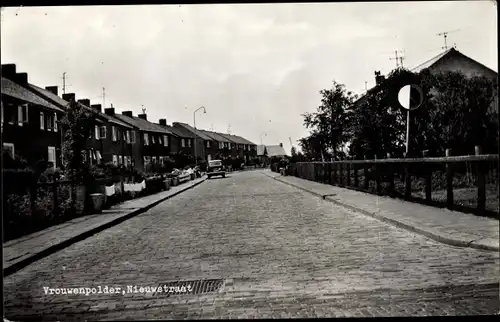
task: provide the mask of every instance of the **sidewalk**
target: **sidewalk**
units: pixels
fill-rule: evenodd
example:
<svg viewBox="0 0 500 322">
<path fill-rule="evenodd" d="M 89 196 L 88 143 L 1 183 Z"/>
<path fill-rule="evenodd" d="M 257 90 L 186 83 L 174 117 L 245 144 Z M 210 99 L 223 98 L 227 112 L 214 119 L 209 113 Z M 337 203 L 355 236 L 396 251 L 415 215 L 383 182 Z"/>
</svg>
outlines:
<svg viewBox="0 0 500 322">
<path fill-rule="evenodd" d="M 9 241 L 3 244 L 3 256 L 4 276 L 11 274 L 40 259 L 70 245 L 146 211 L 160 203 L 180 193 L 196 186 L 206 180 L 206 177 L 202 177 L 171 188 L 170 190 L 147 196 L 135 199 L 129 200 L 105 210 L 100 214 L 95 214 L 73 219 L 69 221 L 23 237 Z"/>
<path fill-rule="evenodd" d="M 306 180 L 291 176 L 282 176 L 268 170 L 264 174 L 277 180 L 308 192 L 339 205 L 375 218 L 398 227 L 403 228 L 449 245 L 495 251 L 499 251 L 499 220 L 438 208 L 418 204 L 383 196 L 379 196 Z"/>
</svg>

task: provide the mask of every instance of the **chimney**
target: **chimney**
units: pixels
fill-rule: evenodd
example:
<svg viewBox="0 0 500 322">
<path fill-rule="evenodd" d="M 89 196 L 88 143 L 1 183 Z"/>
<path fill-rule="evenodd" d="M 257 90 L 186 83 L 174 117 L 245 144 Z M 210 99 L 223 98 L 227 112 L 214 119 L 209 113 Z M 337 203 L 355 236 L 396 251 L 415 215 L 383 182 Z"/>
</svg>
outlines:
<svg viewBox="0 0 500 322">
<path fill-rule="evenodd" d="M 130 117 L 133 117 L 132 111 L 124 111 L 123 110 L 122 115 Z"/>
<path fill-rule="evenodd" d="M 74 102 L 75 100 L 75 94 L 73 93 L 66 93 L 62 95 L 63 100 L 70 102 Z"/>
<path fill-rule="evenodd" d="M 115 114 L 115 110 L 112 106 L 111 108 L 105 108 L 105 114 L 109 115 L 110 116 L 114 116 Z"/>
<path fill-rule="evenodd" d="M 147 120 L 147 115 L 145 114 L 138 114 L 138 117 L 144 120 Z"/>
<path fill-rule="evenodd" d="M 15 82 L 19 84 L 27 84 L 28 82 L 28 74 L 26 73 L 16 73 L 15 76 Z"/>
<path fill-rule="evenodd" d="M 12 79 L 15 77 L 16 73 L 16 65 L 14 64 L 2 64 L 1 67 L 1 76 L 5 78 L 13 80 Z"/>
<path fill-rule="evenodd" d="M 91 106 L 90 101 L 89 99 L 82 99 L 78 100 L 79 104 L 80 102 L 81 104 L 86 106 L 89 107 Z"/>
<path fill-rule="evenodd" d="M 283 144 L 282 143 L 278 144 L 281 146 L 279 147 L 283 147 Z"/>
<path fill-rule="evenodd" d="M 160 119 L 159 122 L 160 125 L 165 126 L 167 125 L 166 120 L 167 119 Z"/>
<path fill-rule="evenodd" d="M 57 97 L 58 93 L 58 86 L 48 86 L 44 88 L 46 89 L 46 90 L 56 95 Z"/>
<path fill-rule="evenodd" d="M 90 106 L 93 110 L 94 109 L 99 112 L 102 112 L 102 108 L 101 104 L 94 104 Z"/>
<path fill-rule="evenodd" d="M 381 73 L 380 71 L 375 71 L 375 77 L 376 85 L 379 85 L 385 78 Z"/>
</svg>

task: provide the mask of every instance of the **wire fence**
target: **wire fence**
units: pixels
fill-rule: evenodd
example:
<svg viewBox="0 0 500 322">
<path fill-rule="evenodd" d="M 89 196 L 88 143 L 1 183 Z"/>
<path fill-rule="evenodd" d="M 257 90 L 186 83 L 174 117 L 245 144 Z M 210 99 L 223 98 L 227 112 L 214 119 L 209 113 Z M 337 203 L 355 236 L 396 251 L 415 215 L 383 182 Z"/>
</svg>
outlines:
<svg viewBox="0 0 500 322">
<path fill-rule="evenodd" d="M 367 160 L 350 160 L 331 162 L 299 162 L 292 165 L 292 174 L 300 178 L 380 195 L 384 195 L 439 207 L 445 207 L 454 210 L 497 218 L 499 213 L 499 188 L 498 155 L 476 155 L 470 156 L 432 158 L 383 159 Z"/>
</svg>

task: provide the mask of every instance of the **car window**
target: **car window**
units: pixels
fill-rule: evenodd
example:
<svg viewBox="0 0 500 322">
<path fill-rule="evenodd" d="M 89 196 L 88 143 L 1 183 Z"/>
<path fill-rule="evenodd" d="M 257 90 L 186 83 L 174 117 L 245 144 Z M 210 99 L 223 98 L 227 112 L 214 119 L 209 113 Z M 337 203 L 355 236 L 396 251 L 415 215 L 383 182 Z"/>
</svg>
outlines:
<svg viewBox="0 0 500 322">
<path fill-rule="evenodd" d="M 221 166 L 221 161 L 212 161 L 214 162 L 209 162 L 209 166 Z"/>
</svg>

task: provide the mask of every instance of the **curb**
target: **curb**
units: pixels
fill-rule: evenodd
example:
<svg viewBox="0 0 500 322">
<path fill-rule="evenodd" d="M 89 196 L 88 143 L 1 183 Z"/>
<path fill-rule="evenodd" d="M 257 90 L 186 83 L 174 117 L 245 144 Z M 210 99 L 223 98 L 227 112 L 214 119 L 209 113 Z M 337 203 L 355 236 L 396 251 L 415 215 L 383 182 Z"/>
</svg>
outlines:
<svg viewBox="0 0 500 322">
<path fill-rule="evenodd" d="M 144 207 L 138 209 L 97 227 L 95 227 L 78 235 L 72 237 L 57 244 L 51 246 L 3 269 L 4 278 L 5 277 L 14 273 L 37 261 L 50 255 L 69 246 L 107 229 L 119 224 L 131 218 L 147 211 L 164 201 L 169 199 L 183 192 L 193 188 L 208 180 L 205 178 L 190 186 L 180 190 L 170 195 L 152 203 Z"/>
<path fill-rule="evenodd" d="M 339 201 L 331 198 L 331 195 L 324 195 L 309 190 L 294 184 L 280 180 L 279 177 L 274 177 L 264 174 L 265 175 L 277 181 L 299 189 L 310 193 L 323 199 L 348 209 L 368 216 L 379 220 L 390 225 L 416 233 L 445 244 L 458 247 L 464 247 L 489 251 L 500 251 L 500 247 L 496 246 L 478 243 L 477 240 L 469 240 L 447 237 L 432 231 L 410 225 L 394 219 L 388 218 L 376 212 L 371 212 Z"/>
</svg>

